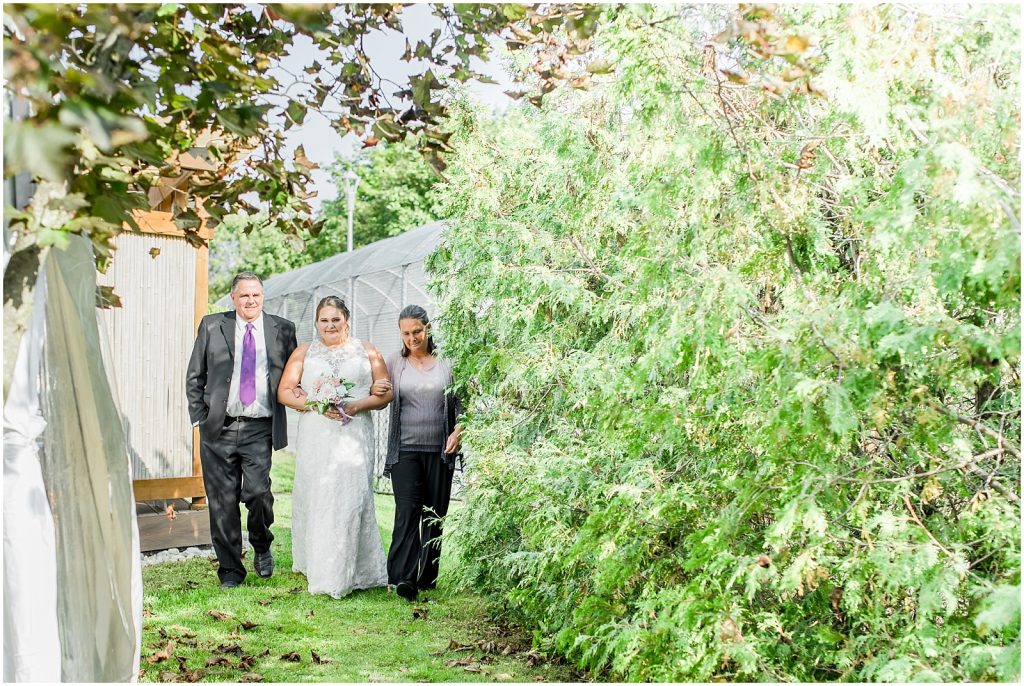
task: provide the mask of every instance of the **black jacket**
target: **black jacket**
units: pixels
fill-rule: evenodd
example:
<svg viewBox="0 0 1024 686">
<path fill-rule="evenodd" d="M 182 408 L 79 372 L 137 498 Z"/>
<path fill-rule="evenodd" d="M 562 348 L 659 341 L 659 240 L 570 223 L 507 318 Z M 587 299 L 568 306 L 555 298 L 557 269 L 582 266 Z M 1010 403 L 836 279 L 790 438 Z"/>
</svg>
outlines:
<svg viewBox="0 0 1024 686">
<path fill-rule="evenodd" d="M 233 311 L 208 315 L 201 320 L 187 370 L 186 387 L 190 417 L 193 423 L 199 422 L 201 440 L 217 440 L 223 429 L 234 361 L 236 313 Z M 287 427 L 285 409 L 277 400 L 277 391 L 286 362 L 297 345 L 294 325 L 291 321 L 263 312 L 268 371 L 268 394 L 273 413 L 273 449 L 279 450 L 287 446 Z"/>
</svg>

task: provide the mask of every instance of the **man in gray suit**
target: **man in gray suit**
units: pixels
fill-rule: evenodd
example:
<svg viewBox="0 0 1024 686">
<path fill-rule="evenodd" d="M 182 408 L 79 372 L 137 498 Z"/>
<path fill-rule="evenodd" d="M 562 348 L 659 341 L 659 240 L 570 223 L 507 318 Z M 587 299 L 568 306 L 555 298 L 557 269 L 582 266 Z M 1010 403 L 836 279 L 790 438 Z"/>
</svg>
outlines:
<svg viewBox="0 0 1024 686">
<path fill-rule="evenodd" d="M 265 579 L 273 574 L 273 558 L 269 549 L 273 538 L 270 527 L 274 521 L 270 474 L 272 452 L 288 445 L 285 407 L 277 402 L 277 391 L 284 367 L 296 344 L 295 325 L 287 319 L 263 313 L 263 287 L 261 278 L 252 272 L 241 272 L 232 280 L 231 297 L 235 310 L 206 316 L 201 321 L 187 371 L 186 388 L 191 420 L 200 430 L 200 451 L 210 517 L 212 543 L 219 562 L 218 574 L 222 588 L 237 587 L 247 575 L 241 560 L 241 532 L 240 501 L 246 504 L 248 537 L 255 553 L 254 570 Z"/>
</svg>

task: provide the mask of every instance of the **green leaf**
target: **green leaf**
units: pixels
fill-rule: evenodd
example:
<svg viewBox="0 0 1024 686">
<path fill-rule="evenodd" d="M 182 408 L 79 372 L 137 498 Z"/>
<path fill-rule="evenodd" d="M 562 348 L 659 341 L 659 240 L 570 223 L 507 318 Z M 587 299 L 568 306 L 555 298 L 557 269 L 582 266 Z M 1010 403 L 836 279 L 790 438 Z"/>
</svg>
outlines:
<svg viewBox="0 0 1024 686">
<path fill-rule="evenodd" d="M 35 177 L 56 182 L 63 181 L 70 170 L 69 146 L 77 139 L 74 134 L 66 128 L 55 123 L 37 124 L 25 121 L 7 122 L 5 127 L 4 148 L 5 176 L 26 172 Z"/>
<path fill-rule="evenodd" d="M 844 387 L 838 383 L 830 386 L 825 399 L 825 412 L 828 418 L 831 430 L 837 436 L 843 436 L 857 428 L 859 422 L 848 394 Z"/>
<path fill-rule="evenodd" d="M 296 101 L 291 101 L 287 108 L 287 114 L 290 120 L 296 124 L 302 124 L 305 118 L 307 112 L 307 108 L 303 103 Z"/>
<path fill-rule="evenodd" d="M 505 18 L 511 21 L 517 22 L 523 20 L 527 15 L 527 6 L 513 3 L 501 3 L 500 9 Z"/>
<path fill-rule="evenodd" d="M 1021 588 L 1019 584 L 1015 586 L 1002 584 L 995 587 L 988 595 L 983 602 L 982 609 L 975 618 L 974 623 L 978 628 L 979 634 L 984 635 L 991 632 L 997 632 L 1009 626 L 1019 629 L 1021 613 Z"/>
</svg>

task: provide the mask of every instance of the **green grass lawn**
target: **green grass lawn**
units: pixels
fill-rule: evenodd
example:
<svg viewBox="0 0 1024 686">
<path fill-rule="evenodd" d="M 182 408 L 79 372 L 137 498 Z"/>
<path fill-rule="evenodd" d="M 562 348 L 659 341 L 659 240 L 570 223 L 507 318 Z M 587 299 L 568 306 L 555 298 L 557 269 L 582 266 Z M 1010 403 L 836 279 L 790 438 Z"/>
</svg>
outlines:
<svg viewBox="0 0 1024 686">
<path fill-rule="evenodd" d="M 269 579 L 261 579 L 250 571 L 243 586 L 229 591 L 220 590 L 214 561 L 203 556 L 183 562 L 152 565 L 143 570 L 145 616 L 141 681 L 395 682 L 534 681 L 579 681 L 584 677 L 564 665 L 552 664 L 530 650 L 530 639 L 490 623 L 482 598 L 469 593 L 446 589 L 443 557 L 440 586 L 412 604 L 382 588 L 356 592 L 340 600 L 307 594 L 305 577 L 291 572 L 291 491 L 295 457 L 284 452 L 275 454 L 272 477 L 275 496 L 274 552 L 276 573 Z M 394 508 L 392 496 L 377 495 L 376 510 L 385 548 L 390 542 Z M 167 659 L 159 659 L 172 643 Z M 251 566 L 251 552 L 244 561 Z"/>
</svg>

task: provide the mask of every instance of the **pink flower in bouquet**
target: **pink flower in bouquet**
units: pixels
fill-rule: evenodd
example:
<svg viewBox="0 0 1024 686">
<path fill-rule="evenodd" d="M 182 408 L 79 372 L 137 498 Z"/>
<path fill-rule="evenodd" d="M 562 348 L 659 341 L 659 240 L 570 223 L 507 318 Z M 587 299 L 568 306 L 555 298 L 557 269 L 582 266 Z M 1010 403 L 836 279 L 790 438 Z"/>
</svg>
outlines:
<svg viewBox="0 0 1024 686">
<path fill-rule="evenodd" d="M 325 413 L 334 406 L 340 411 L 341 405 L 354 397 L 349 393 L 356 384 L 342 378 L 328 377 L 320 377 L 313 385 L 312 392 L 307 395 L 306 405 L 321 414 Z"/>
</svg>

